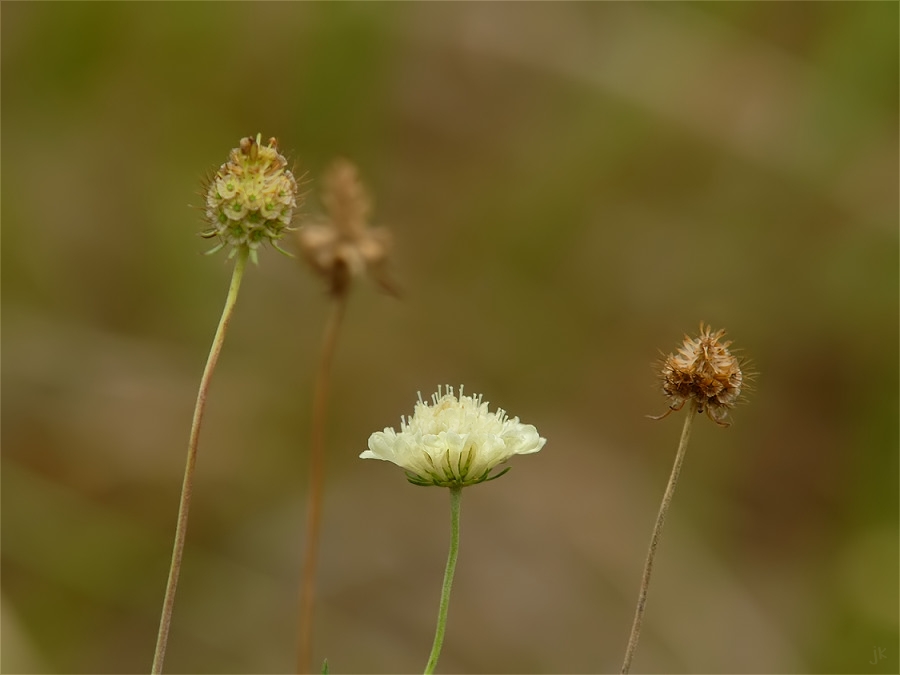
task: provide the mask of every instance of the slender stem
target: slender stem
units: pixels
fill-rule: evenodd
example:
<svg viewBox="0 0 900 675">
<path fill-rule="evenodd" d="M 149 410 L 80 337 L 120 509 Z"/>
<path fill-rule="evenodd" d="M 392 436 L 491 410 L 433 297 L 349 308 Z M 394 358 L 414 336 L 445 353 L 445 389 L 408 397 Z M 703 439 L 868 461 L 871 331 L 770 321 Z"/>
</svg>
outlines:
<svg viewBox="0 0 900 675">
<path fill-rule="evenodd" d="M 654 559 L 661 533 L 680 473 L 692 427 L 692 422 L 698 411 L 696 402 L 691 400 L 686 416 L 673 468 L 659 510 L 652 534 L 646 560 L 631 632 L 621 673 L 627 674 L 631 666 L 632 659 L 638 643 Z"/>
<path fill-rule="evenodd" d="M 310 672 L 313 619 L 315 599 L 315 583 L 322 507 L 324 475 L 325 430 L 330 370 L 347 299 L 347 293 L 335 293 L 330 316 L 326 325 L 314 393 L 309 485 L 307 507 L 307 517 L 305 557 L 301 575 L 299 641 L 297 668 L 299 673 Z"/>
<path fill-rule="evenodd" d="M 450 548 L 444 577 L 435 636 L 431 653 L 425 669 L 425 675 L 434 673 L 440 654 L 445 633 L 449 601 L 459 548 L 459 526 L 460 500 L 462 487 L 450 487 L 451 525 L 451 535 Z"/>
<path fill-rule="evenodd" d="M 243 246 L 238 253 L 223 311 L 215 335 L 201 380 L 193 416 L 179 508 L 172 559 L 170 567 L 152 668 L 153 675 L 161 674 L 164 660 L 186 535 L 201 421 L 203 416 L 211 378 L 223 345 L 226 330 L 232 315 L 250 250 Z"/>
</svg>

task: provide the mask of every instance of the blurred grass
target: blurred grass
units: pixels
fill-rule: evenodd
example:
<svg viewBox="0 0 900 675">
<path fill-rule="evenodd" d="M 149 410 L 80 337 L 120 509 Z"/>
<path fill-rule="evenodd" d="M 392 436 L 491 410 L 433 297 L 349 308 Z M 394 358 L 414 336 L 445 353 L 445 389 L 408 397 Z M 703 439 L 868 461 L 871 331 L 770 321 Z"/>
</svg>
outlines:
<svg viewBox="0 0 900 675">
<path fill-rule="evenodd" d="M 466 492 L 462 510 L 462 548 L 442 667 L 449 672 L 597 672 L 619 668 L 650 527 L 673 456 L 678 424 L 646 421 L 663 407 L 650 365 L 702 319 L 726 328 L 761 374 L 730 430 L 698 427 L 660 552 L 636 669 L 646 672 L 898 672 L 898 7 L 892 3 L 453 4 L 321 3 L 2 4 L 2 659 L 3 672 L 139 672 L 149 668 L 170 549 L 191 406 L 229 276 L 222 257 L 200 256 L 198 179 L 247 133 L 275 134 L 312 178 L 337 153 L 358 161 L 377 198 L 375 220 L 394 231 L 402 303 L 361 285 L 352 300 L 335 367 L 317 646 L 333 672 L 408 672 L 427 658 L 446 547 L 446 493 L 408 487 L 394 468 L 357 461 L 369 434 L 411 412 L 416 391 L 459 382 L 538 427 L 549 445 L 496 483 Z M 326 301 L 317 280 L 290 260 L 268 253 L 247 278 L 216 377 L 201 442 L 195 503 L 167 665 L 170 672 L 287 672 L 292 666 L 311 386 Z M 870 665 L 874 647 L 885 647 L 887 660 Z"/>
</svg>

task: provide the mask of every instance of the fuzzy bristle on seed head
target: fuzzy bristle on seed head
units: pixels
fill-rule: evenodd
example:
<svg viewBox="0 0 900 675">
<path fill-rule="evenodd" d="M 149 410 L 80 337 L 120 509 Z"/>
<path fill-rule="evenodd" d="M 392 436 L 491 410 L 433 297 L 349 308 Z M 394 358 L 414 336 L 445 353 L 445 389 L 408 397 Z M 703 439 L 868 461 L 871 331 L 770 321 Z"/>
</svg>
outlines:
<svg viewBox="0 0 900 675">
<path fill-rule="evenodd" d="M 663 391 L 669 399 L 671 410 L 678 410 L 688 401 L 695 400 L 699 411 L 705 410 L 709 417 L 719 425 L 728 426 L 724 418 L 740 397 L 745 378 L 738 359 L 728 350 L 732 341 L 724 341 L 725 331 L 721 329 L 713 332 L 711 328 L 701 322 L 699 336 L 692 338 L 687 336 L 676 354 L 670 354 L 663 359 L 661 376 Z"/>
</svg>

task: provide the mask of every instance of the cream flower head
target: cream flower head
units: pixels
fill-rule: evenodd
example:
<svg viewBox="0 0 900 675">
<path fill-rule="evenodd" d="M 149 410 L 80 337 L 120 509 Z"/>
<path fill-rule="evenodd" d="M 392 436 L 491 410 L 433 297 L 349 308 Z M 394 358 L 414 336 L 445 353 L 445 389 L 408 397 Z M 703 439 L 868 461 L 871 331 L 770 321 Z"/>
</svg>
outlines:
<svg viewBox="0 0 900 675">
<path fill-rule="evenodd" d="M 421 392 L 412 417 L 402 417 L 400 433 L 389 427 L 370 436 L 367 450 L 359 457 L 390 461 L 404 469 L 410 482 L 419 485 L 433 485 L 447 487 L 462 487 L 497 478 L 508 470 L 489 476 L 492 469 L 517 454 L 530 454 L 540 451 L 547 440 L 539 436 L 534 426 L 520 423 L 518 417 L 509 419 L 504 409 L 488 412 L 488 402 L 483 402 L 481 396 L 465 396 L 461 385 L 458 399 L 452 387 L 447 386 L 444 394 L 440 386 L 430 405 L 422 400 Z"/>
</svg>

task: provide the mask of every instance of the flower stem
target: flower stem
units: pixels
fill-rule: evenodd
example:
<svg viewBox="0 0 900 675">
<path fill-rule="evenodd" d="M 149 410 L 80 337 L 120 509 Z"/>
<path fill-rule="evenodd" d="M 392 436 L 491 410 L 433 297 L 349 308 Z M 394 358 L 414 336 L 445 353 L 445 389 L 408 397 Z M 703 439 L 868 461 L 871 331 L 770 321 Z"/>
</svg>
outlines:
<svg viewBox="0 0 900 675">
<path fill-rule="evenodd" d="M 223 345 L 226 330 L 232 315 L 250 250 L 245 246 L 238 250 L 237 257 L 224 307 L 201 379 L 191 427 L 186 465 L 183 480 L 173 551 L 152 667 L 152 674 L 157 675 L 162 671 L 185 541 L 198 445 L 199 434 L 211 378 Z"/>
<path fill-rule="evenodd" d="M 623 675 L 628 673 L 638 642 L 651 574 L 654 560 L 662 529 L 680 473 L 692 427 L 693 420 L 698 411 L 697 403 L 692 399 L 689 404 L 673 468 L 660 507 L 651 538 L 641 584 L 633 623 L 621 672 Z"/>
<path fill-rule="evenodd" d="M 456 486 L 450 488 L 451 526 L 451 535 L 450 548 L 443 583 L 437 624 L 434 641 L 431 653 L 425 669 L 425 675 L 434 673 L 440 654 L 444 637 L 450 596 L 459 548 L 459 526 L 460 500 L 462 487 Z"/>
<path fill-rule="evenodd" d="M 315 583 L 323 494 L 325 429 L 330 369 L 347 300 L 347 293 L 334 293 L 330 317 L 326 325 L 314 393 L 309 484 L 307 507 L 307 518 L 305 554 L 301 577 L 299 639 L 297 669 L 299 673 L 311 672 L 311 653 L 315 592 Z"/>
</svg>

